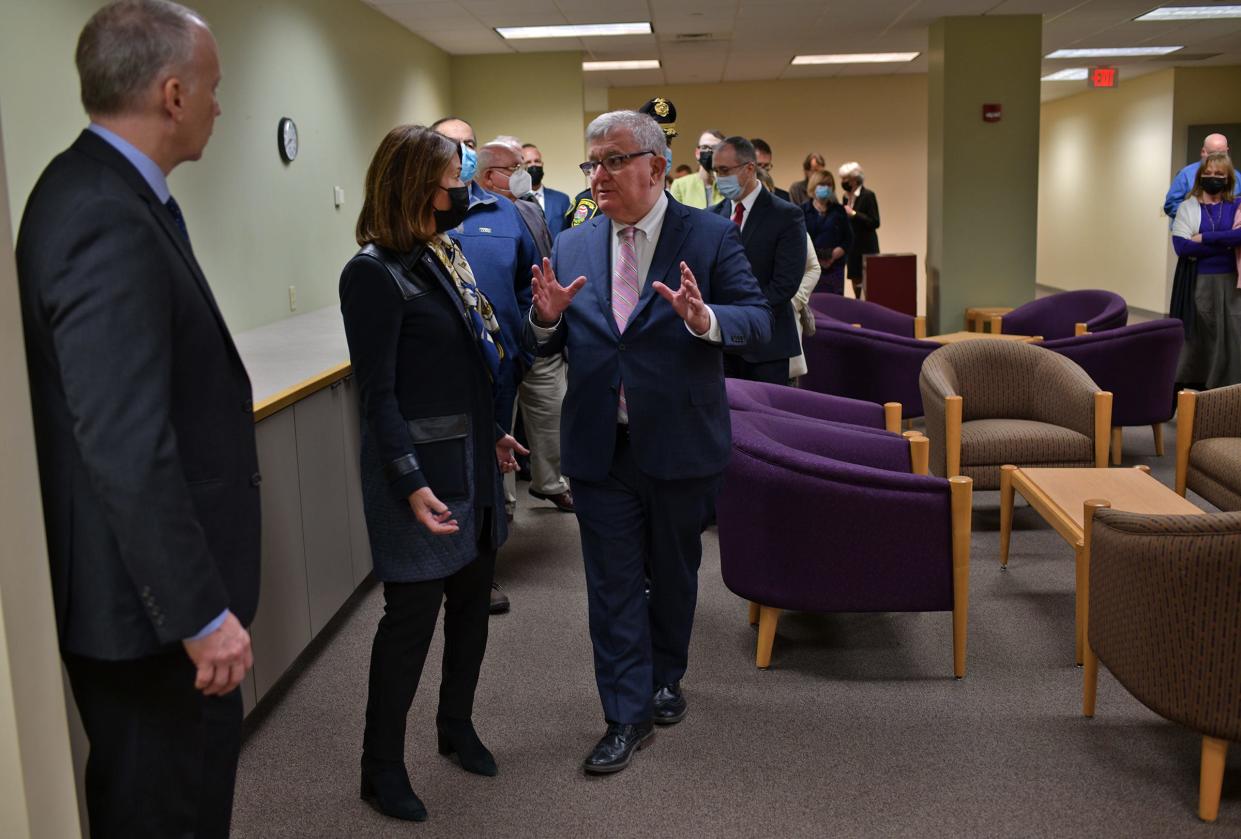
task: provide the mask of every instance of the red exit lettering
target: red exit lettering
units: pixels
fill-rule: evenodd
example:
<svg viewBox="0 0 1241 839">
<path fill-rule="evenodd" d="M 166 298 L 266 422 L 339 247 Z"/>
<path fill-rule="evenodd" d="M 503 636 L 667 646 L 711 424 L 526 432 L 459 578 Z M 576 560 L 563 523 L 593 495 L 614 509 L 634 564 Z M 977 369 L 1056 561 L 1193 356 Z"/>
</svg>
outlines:
<svg viewBox="0 0 1241 839">
<path fill-rule="evenodd" d="M 1117 86 L 1118 78 L 1116 67 L 1096 67 L 1091 69 L 1090 77 L 1090 87 L 1097 88 L 1113 88 Z"/>
</svg>

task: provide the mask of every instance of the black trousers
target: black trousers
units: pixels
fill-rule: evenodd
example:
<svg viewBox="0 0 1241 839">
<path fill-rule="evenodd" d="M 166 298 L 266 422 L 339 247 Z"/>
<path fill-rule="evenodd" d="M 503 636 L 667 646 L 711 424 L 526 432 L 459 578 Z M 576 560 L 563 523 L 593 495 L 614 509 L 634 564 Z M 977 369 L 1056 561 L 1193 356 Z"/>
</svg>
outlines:
<svg viewBox="0 0 1241 839">
<path fill-rule="evenodd" d="M 701 558 L 701 533 L 713 508 L 721 476 L 680 480 L 657 480 L 639 470 L 626 434 L 618 433 L 616 452 L 608 477 L 599 483 L 570 479 L 580 531 L 587 586 L 589 625 L 594 654 L 595 674 L 605 719 L 610 723 L 635 724 L 651 720 L 653 691 L 661 685 L 677 683 L 686 673 L 697 595 L 698 570 Z M 647 572 L 650 580 L 650 598 L 644 595 Z"/>
<path fill-rule="evenodd" d="M 229 832 L 237 764 L 240 750 L 243 708 L 239 689 L 223 697 L 207 697 L 194 688 L 195 668 L 182 648 L 132 661 L 105 661 L 66 654 L 64 660 L 90 745 L 85 778 L 91 837 L 149 837 L 153 839 L 226 837 Z"/>
<path fill-rule="evenodd" d="M 785 358 L 772 361 L 751 363 L 738 355 L 724 354 L 724 368 L 726 377 L 777 384 L 787 384 L 789 377 L 789 359 Z"/>
<path fill-rule="evenodd" d="M 466 720 L 471 719 L 476 685 L 487 642 L 491 584 L 496 554 L 481 551 L 476 559 L 449 577 L 414 583 L 384 582 L 385 612 L 378 625 L 372 648 L 363 748 L 365 758 L 385 762 L 404 762 L 407 717 L 419 683 L 440 608 L 444 603 L 444 647 L 438 718 Z"/>
</svg>

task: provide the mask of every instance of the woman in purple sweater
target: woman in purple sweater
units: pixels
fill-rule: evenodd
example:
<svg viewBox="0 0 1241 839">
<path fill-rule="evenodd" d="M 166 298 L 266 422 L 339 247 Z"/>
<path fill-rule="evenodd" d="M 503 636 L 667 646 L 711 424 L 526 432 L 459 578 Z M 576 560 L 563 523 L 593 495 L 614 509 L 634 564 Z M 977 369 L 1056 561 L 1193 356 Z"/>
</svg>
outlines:
<svg viewBox="0 0 1241 839">
<path fill-rule="evenodd" d="M 1208 156 L 1198 171 L 1189 197 L 1180 205 L 1172 227 L 1172 241 L 1177 256 L 1197 259 L 1198 275 L 1194 295 L 1194 322 L 1182 352 L 1177 378 L 1181 382 L 1212 388 L 1241 383 L 1241 291 L 1238 287 L 1238 249 L 1241 245 L 1241 228 L 1233 227 L 1241 201 L 1236 196 L 1236 173 L 1227 154 L 1216 153 Z"/>
</svg>

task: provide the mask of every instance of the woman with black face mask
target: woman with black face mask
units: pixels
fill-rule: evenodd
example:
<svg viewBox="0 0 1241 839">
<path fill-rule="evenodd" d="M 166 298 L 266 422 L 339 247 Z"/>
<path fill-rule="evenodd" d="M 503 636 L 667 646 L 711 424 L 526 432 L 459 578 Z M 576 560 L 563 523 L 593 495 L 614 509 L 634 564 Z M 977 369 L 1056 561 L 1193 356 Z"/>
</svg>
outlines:
<svg viewBox="0 0 1241 839">
<path fill-rule="evenodd" d="M 1212 388 L 1241 383 L 1241 291 L 1238 287 L 1238 265 L 1241 260 L 1241 202 L 1238 198 L 1235 168 L 1227 154 L 1214 153 L 1207 156 L 1199 169 L 1189 196 L 1179 207 L 1172 228 L 1172 242 L 1178 258 L 1196 260 L 1197 278 L 1192 293 L 1193 305 L 1186 313 L 1186 341 L 1181 356 L 1177 380 L 1188 385 Z"/>
<path fill-rule="evenodd" d="M 482 775 L 496 775 L 496 762 L 475 732 L 472 717 L 474 694 L 487 639 L 490 592 L 496 551 L 507 535 L 500 473 L 516 469 L 515 452 L 526 452 L 495 423 L 492 387 L 505 351 L 492 307 L 475 283 L 470 266 L 446 232 L 462 222 L 470 200 L 461 179 L 461 148 L 435 131 L 419 126 L 400 126 L 386 135 L 369 166 L 356 234 L 361 250 L 345 265 L 340 282 L 341 307 L 360 404 L 363 502 L 376 578 L 383 583 L 385 607 L 373 642 L 361 766 L 361 796 L 383 813 L 405 820 L 424 821 L 428 812 L 411 787 L 405 764 L 406 721 L 442 603 L 444 607 L 443 673 L 436 722 L 440 755 L 455 756 L 463 770 Z"/>
</svg>

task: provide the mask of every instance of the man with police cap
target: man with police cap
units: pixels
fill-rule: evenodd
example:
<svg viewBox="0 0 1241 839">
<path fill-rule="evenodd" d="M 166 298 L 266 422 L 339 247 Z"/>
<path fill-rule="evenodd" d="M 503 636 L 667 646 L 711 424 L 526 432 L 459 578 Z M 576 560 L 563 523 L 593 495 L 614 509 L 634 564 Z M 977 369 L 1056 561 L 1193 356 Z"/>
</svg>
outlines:
<svg viewBox="0 0 1241 839">
<path fill-rule="evenodd" d="M 666 171 L 672 171 L 673 165 L 670 145 L 672 140 L 679 135 L 676 129 L 676 109 L 672 102 L 662 97 L 656 97 L 646 102 L 638 111 L 651 117 L 659 124 L 665 135 L 668 145 L 663 152 L 667 162 Z M 574 196 L 572 205 L 565 217 L 565 227 L 575 227 L 592 219 L 598 212 L 598 207 L 589 187 Z"/>
</svg>

